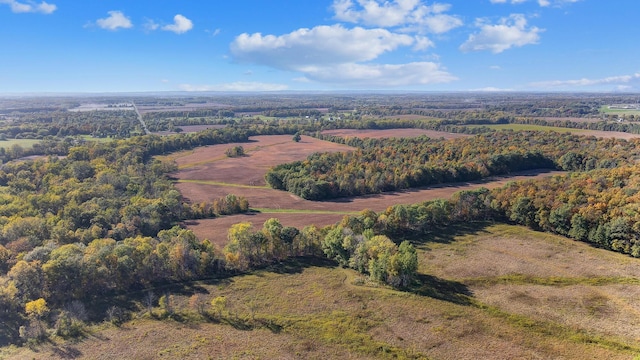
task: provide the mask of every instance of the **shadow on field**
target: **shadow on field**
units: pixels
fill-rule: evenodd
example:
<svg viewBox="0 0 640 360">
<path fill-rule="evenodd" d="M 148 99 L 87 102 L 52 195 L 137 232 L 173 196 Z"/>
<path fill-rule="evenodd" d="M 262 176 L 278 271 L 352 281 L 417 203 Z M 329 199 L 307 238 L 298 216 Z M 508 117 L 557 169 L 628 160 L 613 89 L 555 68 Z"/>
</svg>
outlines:
<svg viewBox="0 0 640 360">
<path fill-rule="evenodd" d="M 338 265 L 336 262 L 327 258 L 315 256 L 301 256 L 281 261 L 281 262 L 269 265 L 261 269 L 280 274 L 300 274 L 305 268 L 314 267 L 334 268 Z"/>
<path fill-rule="evenodd" d="M 19 340 L 19 334 L 18 329 L 22 322 L 22 320 L 19 315 L 18 311 L 7 311 L 0 314 L 0 348 L 14 343 Z"/>
<path fill-rule="evenodd" d="M 78 358 L 82 356 L 82 352 L 80 352 L 77 348 L 67 345 L 61 346 L 54 346 L 51 351 L 54 358 L 61 359 L 74 359 Z"/>
<path fill-rule="evenodd" d="M 453 242 L 456 237 L 466 235 L 478 235 L 487 233 L 484 229 L 494 224 L 490 222 L 465 222 L 449 226 L 430 233 L 427 237 L 427 241 L 447 244 Z"/>
<path fill-rule="evenodd" d="M 417 274 L 416 279 L 416 285 L 408 288 L 408 291 L 415 294 L 429 297 L 462 305 L 469 305 L 472 294 L 465 284 L 454 281 L 439 278 L 434 276 L 423 274 Z"/>
<path fill-rule="evenodd" d="M 455 238 L 459 236 L 472 235 L 477 235 L 486 234 L 485 228 L 487 228 L 495 223 L 488 221 L 482 221 L 480 222 L 467 222 L 454 224 L 447 226 L 435 226 L 426 233 L 410 233 L 395 235 L 397 234 L 391 235 L 395 239 L 409 240 L 413 245 L 424 245 L 430 243 L 434 243 L 449 244 L 455 241 Z"/>
</svg>

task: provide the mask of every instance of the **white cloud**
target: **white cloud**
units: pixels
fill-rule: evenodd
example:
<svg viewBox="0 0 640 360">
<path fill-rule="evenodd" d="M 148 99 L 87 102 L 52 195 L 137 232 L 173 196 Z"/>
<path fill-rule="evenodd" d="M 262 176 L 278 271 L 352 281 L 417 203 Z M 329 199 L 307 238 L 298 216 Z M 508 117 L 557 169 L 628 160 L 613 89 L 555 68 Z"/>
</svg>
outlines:
<svg viewBox="0 0 640 360">
<path fill-rule="evenodd" d="M 500 53 L 512 47 L 520 47 L 525 45 L 538 43 L 539 39 L 539 33 L 545 31 L 536 27 L 527 27 L 527 21 L 523 14 L 513 14 L 508 17 L 501 19 L 498 24 L 491 24 L 482 19 L 476 20 L 476 26 L 480 27 L 480 32 L 470 35 L 466 42 L 459 47 L 463 52 L 488 50 L 494 53 Z"/>
<path fill-rule="evenodd" d="M 514 91 L 513 89 L 505 88 L 490 87 L 486 87 L 484 88 L 472 89 L 468 91 L 481 92 L 507 92 Z"/>
<path fill-rule="evenodd" d="M 387 27 L 399 27 L 408 32 L 420 32 L 443 33 L 463 25 L 462 21 L 458 16 L 443 14 L 451 8 L 450 4 L 435 3 L 429 6 L 425 4 L 420 0 L 393 0 L 389 1 L 373 0 L 334 0 L 332 7 L 337 20 L 354 23 L 359 23 L 370 26 Z"/>
<path fill-rule="evenodd" d="M 108 11 L 109 16 L 105 18 L 97 19 L 96 23 L 100 28 L 113 31 L 118 30 L 120 27 L 125 29 L 133 27 L 133 25 L 129 18 L 124 15 L 121 11 Z"/>
<path fill-rule="evenodd" d="M 560 7 L 566 4 L 570 4 L 575 3 L 582 0 L 536 0 L 539 6 L 544 7 L 548 7 L 552 6 L 556 7 Z M 490 0 L 491 3 L 496 4 L 503 4 L 507 3 L 514 4 L 521 4 L 526 2 L 530 0 Z"/>
<path fill-rule="evenodd" d="M 143 26 L 146 31 L 154 31 L 158 29 L 161 26 L 154 21 L 155 20 L 150 19 L 146 19 L 146 20 Z"/>
<path fill-rule="evenodd" d="M 312 81 L 307 78 L 303 76 L 304 77 L 297 77 L 293 79 L 292 80 L 296 82 L 305 83 L 309 83 Z"/>
<path fill-rule="evenodd" d="M 6 4 L 10 6 L 12 12 L 17 13 L 34 13 L 51 14 L 57 9 L 57 5 L 46 3 L 48 2 L 43 1 L 38 4 L 32 1 L 28 1 L 27 3 L 22 3 L 15 0 L 0 0 L 0 4 Z"/>
<path fill-rule="evenodd" d="M 269 66 L 277 69 L 302 73 L 305 79 L 322 82 L 358 86 L 393 87 L 449 82 L 457 79 L 434 62 L 417 62 L 405 64 L 375 64 L 369 63 L 382 55 L 403 46 L 414 46 L 414 49 L 423 50 L 434 45 L 428 38 L 421 36 L 412 37 L 405 34 L 396 34 L 384 29 L 345 28 L 340 25 L 320 26 L 310 29 L 300 29 L 284 35 L 240 34 L 231 45 L 231 53 L 236 61 Z"/>
<path fill-rule="evenodd" d="M 241 91 L 239 92 L 248 91 L 280 91 L 287 90 L 289 86 L 282 84 L 267 83 L 255 82 L 235 82 L 231 83 L 226 83 L 214 85 L 201 85 L 183 84 L 179 85 L 180 90 L 192 92 L 203 91 Z"/>
<path fill-rule="evenodd" d="M 249 34 L 245 33 L 237 36 L 231 45 L 231 53 L 237 61 L 271 66 L 279 69 L 300 71 L 306 68 L 318 65 L 322 66 L 352 62 L 371 61 L 386 52 L 394 50 L 400 46 L 411 46 L 415 40 L 410 36 L 402 34 L 395 34 L 383 29 L 365 29 L 358 27 L 351 29 L 347 29 L 339 25 L 321 26 L 310 29 L 303 28 L 281 36 L 263 35 L 259 33 Z"/>
<path fill-rule="evenodd" d="M 415 44 L 413 48 L 413 50 L 418 51 L 423 51 L 431 47 L 435 46 L 435 44 L 429 38 L 422 36 L 416 36 L 415 39 Z"/>
<path fill-rule="evenodd" d="M 215 37 L 216 36 L 220 34 L 221 33 L 221 29 L 217 28 L 219 29 L 211 30 L 205 30 L 205 32 L 211 34 L 211 36 Z"/>
<path fill-rule="evenodd" d="M 563 88 L 582 87 L 604 85 L 622 85 L 627 84 L 636 80 L 640 80 L 640 73 L 634 73 L 636 74 L 628 75 L 614 76 L 597 79 L 591 79 L 585 78 L 573 80 L 559 80 L 536 82 L 531 84 L 531 86 L 543 88 Z"/>
<path fill-rule="evenodd" d="M 498 65 L 493 65 L 489 67 L 490 69 L 495 70 L 501 70 L 501 67 Z"/>
<path fill-rule="evenodd" d="M 633 86 L 625 85 L 617 85 L 615 89 L 616 91 L 621 92 L 632 91 L 634 89 Z"/>
<path fill-rule="evenodd" d="M 387 88 L 392 87 L 423 85 L 441 83 L 447 83 L 458 79 L 439 66 L 441 65 L 431 62 L 414 62 L 405 64 L 364 64 L 348 63 L 330 67 L 318 67 L 307 69 L 305 76 L 311 80 L 330 83 L 338 84 L 346 86 Z"/>
<path fill-rule="evenodd" d="M 496 3 L 505 3 L 518 4 L 526 2 L 528 0 L 490 0 L 490 2 L 495 4 Z M 542 0 L 544 1 L 546 0 Z"/>
<path fill-rule="evenodd" d="M 169 31 L 173 32 L 177 34 L 182 34 L 189 31 L 193 28 L 193 24 L 191 20 L 180 14 L 174 15 L 174 23 L 169 25 L 163 26 L 161 30 Z"/>
</svg>

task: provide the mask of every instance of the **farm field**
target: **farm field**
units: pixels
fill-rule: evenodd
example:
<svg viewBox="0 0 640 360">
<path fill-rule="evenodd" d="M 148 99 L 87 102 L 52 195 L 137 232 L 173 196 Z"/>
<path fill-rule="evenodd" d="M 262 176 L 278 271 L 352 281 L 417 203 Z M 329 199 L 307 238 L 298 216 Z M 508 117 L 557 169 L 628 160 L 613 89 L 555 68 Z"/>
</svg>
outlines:
<svg viewBox="0 0 640 360">
<path fill-rule="evenodd" d="M 550 121 L 567 121 L 581 123 L 596 123 L 601 121 L 603 120 L 599 117 L 593 117 L 589 118 L 581 117 L 532 117 L 530 118 L 538 119 L 538 118 L 543 120 Z"/>
<path fill-rule="evenodd" d="M 521 124 L 502 124 L 498 125 L 473 125 L 469 127 L 487 127 L 491 129 L 500 130 L 529 131 L 545 131 L 568 132 L 578 135 L 592 136 L 604 138 L 610 138 L 627 139 L 640 138 L 640 134 L 635 134 L 622 132 L 608 131 L 588 130 L 568 128 L 552 127 L 539 125 Z"/>
<path fill-rule="evenodd" d="M 125 323 L 120 329 L 107 324 L 95 326 L 91 335 L 74 343 L 44 345 L 36 352 L 23 348 L 2 354 L 9 359 L 47 359 L 53 357 L 104 359 L 132 356 L 139 359 L 166 358 L 196 359 L 211 356 L 215 358 L 348 359 L 395 358 L 438 359 L 631 359 L 640 348 L 638 333 L 639 283 L 629 283 L 625 276 L 640 276 L 640 261 L 556 236 L 537 233 L 522 227 L 476 223 L 442 229 L 415 241 L 421 265 L 417 279 L 422 283 L 402 292 L 371 283 L 353 270 L 337 267 L 330 261 L 308 258 L 298 258 L 273 267 L 226 279 L 193 282 L 172 290 L 174 308 L 182 314 L 178 319 L 158 321 L 145 317 Z M 219 296 L 226 297 L 226 309 L 217 316 L 202 318 L 188 304 L 195 294 L 206 303 Z M 507 264 L 502 271 L 493 264 Z"/>
<path fill-rule="evenodd" d="M 395 192 L 323 201 L 311 201 L 300 198 L 288 192 L 273 189 L 267 186 L 264 180 L 264 176 L 269 168 L 280 163 L 302 160 L 312 153 L 318 151 L 349 151 L 349 147 L 304 136 L 299 143 L 293 142 L 289 136 L 259 136 L 251 138 L 254 142 L 242 144 L 230 144 L 211 146 L 172 155 L 167 158 L 176 160 L 179 171 L 172 176 L 177 180 L 176 186 L 185 198 L 192 202 L 212 201 L 230 194 L 241 195 L 247 199 L 252 209 L 260 210 L 259 214 L 225 216 L 220 218 L 189 221 L 188 227 L 201 239 L 207 238 L 222 248 L 226 242 L 228 229 L 232 224 L 246 221 L 251 223 L 257 228 L 261 227 L 264 221 L 272 217 L 278 217 L 284 225 L 302 228 L 307 225 L 325 226 L 338 222 L 345 214 L 353 214 L 365 209 L 381 211 L 394 204 L 409 204 L 441 198 L 447 198 L 458 191 L 485 187 L 490 189 L 502 186 L 511 181 L 550 176 L 562 173 L 553 171 L 530 171 L 503 177 L 495 177 L 483 181 L 448 184 Z M 236 158 L 229 158 L 224 154 L 225 150 L 236 145 L 243 145 L 247 156 Z M 391 132 L 382 130 L 387 134 Z"/>
<path fill-rule="evenodd" d="M 630 109 L 612 108 L 611 109 L 609 105 L 605 105 L 600 108 L 600 112 L 607 114 L 616 115 L 640 115 L 640 110 L 636 109 Z"/>
<path fill-rule="evenodd" d="M 311 137 L 303 136 L 301 142 L 295 143 L 290 135 L 277 135 L 275 136 L 261 136 L 251 137 L 249 143 L 236 143 L 203 147 L 187 152 L 178 153 L 167 157 L 175 160 L 180 170 L 175 176 L 178 180 L 201 180 L 255 186 L 265 186 L 264 174 L 271 167 L 282 163 L 303 160 L 309 155 L 316 152 L 327 152 L 348 151 L 353 148 L 347 146 L 319 140 Z M 236 146 L 243 146 L 246 156 L 234 158 L 228 158 L 225 154 L 226 150 Z"/>
<path fill-rule="evenodd" d="M 0 359 L 586 359 L 640 360 L 640 139 L 634 134 L 511 124 L 490 127 L 507 132 L 460 128 L 478 122 L 514 122 L 573 121 L 572 126 L 639 132 L 640 125 L 629 115 L 599 114 L 601 104 L 636 103 L 637 94 L 483 93 L 313 93 L 282 92 L 241 94 L 207 93 L 10 97 L 0 99 L 0 130 L 3 139 L 36 139 L 0 142 L 0 184 L 2 191 L 0 246 Z M 172 136 L 144 136 L 133 111 L 63 111 L 84 104 L 131 104 L 146 107 L 146 130 L 179 130 Z M 344 137 L 357 146 L 367 137 L 362 150 L 304 135 L 323 133 Z M 482 133 L 473 135 L 425 130 L 420 127 Z M 334 155 L 308 156 L 327 151 Z"/>
<path fill-rule="evenodd" d="M 483 181 L 449 184 L 364 196 L 323 201 L 311 201 L 300 198 L 288 192 L 267 188 L 249 188 L 232 184 L 218 185 L 209 185 L 205 183 L 189 182 L 182 182 L 175 185 L 183 195 L 192 201 L 213 200 L 230 194 L 241 194 L 249 201 L 250 207 L 257 210 L 261 213 L 231 215 L 213 219 L 191 220 L 187 226 L 201 239 L 207 238 L 222 248 L 227 240 L 227 229 L 232 225 L 239 222 L 251 222 L 255 228 L 260 228 L 265 220 L 277 216 L 285 226 L 303 227 L 307 225 L 315 225 L 319 227 L 333 224 L 341 220 L 346 214 L 354 214 L 364 209 L 368 209 L 379 212 L 394 204 L 410 204 L 442 198 L 448 198 L 458 191 L 475 189 L 482 187 L 490 189 L 503 186 L 509 182 L 564 174 L 560 171 L 540 171 L 538 172 L 526 172 L 509 176 L 491 178 Z"/>
<path fill-rule="evenodd" d="M 430 130 L 410 128 L 401 128 L 399 129 L 390 129 L 376 130 L 362 129 L 364 130 L 356 129 L 344 129 L 326 130 L 322 132 L 324 134 L 345 137 L 372 138 L 390 138 L 395 137 L 399 138 L 416 137 L 425 135 L 431 138 L 439 138 L 452 139 L 473 136 L 466 134 L 461 134 Z"/>
<path fill-rule="evenodd" d="M 18 145 L 25 149 L 32 148 L 34 144 L 39 144 L 42 140 L 38 139 L 8 139 L 0 141 L 0 148 L 8 149 L 15 145 Z M 99 138 L 83 135 L 85 136 L 77 136 L 85 141 L 92 142 L 105 142 L 112 141 L 112 138 Z"/>
<path fill-rule="evenodd" d="M 0 142 L 0 147 L 7 149 L 15 145 L 18 145 L 24 148 L 30 148 L 35 144 L 40 142 L 42 140 L 34 139 L 9 139 L 1 141 Z"/>
</svg>

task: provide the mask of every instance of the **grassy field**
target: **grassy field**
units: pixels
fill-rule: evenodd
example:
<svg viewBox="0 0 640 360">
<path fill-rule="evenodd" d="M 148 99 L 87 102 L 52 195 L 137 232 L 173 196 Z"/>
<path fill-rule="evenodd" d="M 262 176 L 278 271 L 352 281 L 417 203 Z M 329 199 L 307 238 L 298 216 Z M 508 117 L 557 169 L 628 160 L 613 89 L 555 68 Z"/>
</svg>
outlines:
<svg viewBox="0 0 640 360">
<path fill-rule="evenodd" d="M 12 147 L 14 145 L 18 145 L 26 149 L 32 147 L 34 143 L 35 144 L 40 142 L 42 140 L 32 139 L 9 139 L 1 141 L 0 142 L 0 147 L 7 149 Z"/>
<path fill-rule="evenodd" d="M 544 126 L 539 125 L 523 124 L 498 124 L 496 125 L 467 125 L 467 127 L 475 128 L 480 127 L 485 127 L 496 130 L 503 130 L 526 131 L 545 131 L 568 132 L 580 132 L 584 130 L 567 128 Z"/>
<path fill-rule="evenodd" d="M 151 317 L 135 299 L 128 306 L 140 309 L 135 319 L 118 328 L 109 324 L 96 325 L 85 338 L 77 342 L 54 342 L 33 348 L 3 349 L 0 356 L 9 359 L 45 359 L 56 357 L 99 359 L 120 358 L 153 359 L 157 358 L 322 359 L 631 359 L 640 352 L 640 286 L 636 280 L 640 273 L 640 261 L 556 236 L 537 233 L 521 227 L 485 224 L 469 224 L 440 230 L 433 235 L 413 240 L 419 250 L 421 266 L 419 276 L 409 290 L 399 291 L 374 284 L 354 271 L 337 267 L 329 261 L 313 258 L 298 258 L 269 268 L 230 278 L 191 283 L 154 290 L 157 294 L 171 294 L 173 316 L 156 307 Z M 209 304 L 215 297 L 224 297 L 227 305 L 215 311 Z M 204 304 L 200 313 L 195 310 L 198 302 Z"/>
<path fill-rule="evenodd" d="M 636 110 L 628 109 L 630 110 L 624 109 L 613 109 L 609 108 L 609 105 L 605 105 L 600 108 L 600 112 L 605 114 L 620 115 L 640 115 L 640 110 Z"/>
<path fill-rule="evenodd" d="M 0 141 L 0 147 L 7 149 L 16 144 L 26 149 L 31 148 L 35 144 L 42 141 L 38 139 L 8 139 L 6 140 Z M 87 141 L 102 142 L 106 142 L 113 140 L 110 138 L 95 138 L 88 135 L 83 135 L 79 137 Z"/>
</svg>

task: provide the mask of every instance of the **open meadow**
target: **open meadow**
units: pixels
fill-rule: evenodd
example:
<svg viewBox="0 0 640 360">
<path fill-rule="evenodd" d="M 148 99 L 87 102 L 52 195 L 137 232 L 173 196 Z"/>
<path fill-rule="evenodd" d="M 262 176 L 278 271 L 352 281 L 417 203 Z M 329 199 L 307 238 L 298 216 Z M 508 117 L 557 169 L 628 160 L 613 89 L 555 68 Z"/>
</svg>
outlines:
<svg viewBox="0 0 640 360">
<path fill-rule="evenodd" d="M 231 278 L 181 284 L 161 290 L 172 294 L 173 320 L 156 321 L 164 312 L 157 307 L 152 316 L 143 315 L 147 310 L 140 304 L 139 319 L 126 323 L 119 328 L 107 324 L 95 326 L 93 334 L 75 343 L 45 345 L 35 352 L 25 348 L 6 357 L 14 359 L 47 359 L 53 357 L 104 359 L 132 356 L 138 359 L 172 358 L 193 359 L 205 358 L 354 359 L 385 358 L 448 359 L 631 359 L 640 349 L 639 314 L 640 261 L 557 236 L 538 233 L 519 226 L 480 224 L 468 224 L 435 230 L 432 234 L 412 241 L 417 245 L 421 265 L 418 276 L 419 284 L 401 292 L 375 284 L 353 270 L 337 267 L 331 261 L 308 258 L 298 258 L 261 270 Z M 217 297 L 226 298 L 224 307 L 216 310 L 207 304 Z M 197 302 L 207 305 L 201 314 L 196 311 Z"/>
</svg>

